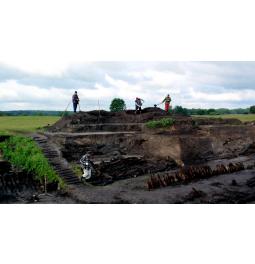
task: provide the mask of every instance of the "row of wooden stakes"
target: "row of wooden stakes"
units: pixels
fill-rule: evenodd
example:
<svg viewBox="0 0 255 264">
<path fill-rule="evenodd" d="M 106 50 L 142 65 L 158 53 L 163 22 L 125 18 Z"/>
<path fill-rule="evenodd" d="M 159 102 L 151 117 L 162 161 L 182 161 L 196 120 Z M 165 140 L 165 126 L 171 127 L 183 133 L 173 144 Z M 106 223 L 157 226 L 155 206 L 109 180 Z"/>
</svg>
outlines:
<svg viewBox="0 0 255 264">
<path fill-rule="evenodd" d="M 212 169 L 208 166 L 191 166 L 184 168 L 182 168 L 178 171 L 174 173 L 166 173 L 160 176 L 161 175 L 154 175 L 150 177 L 147 181 L 147 184 L 148 190 L 169 186 L 180 183 L 185 183 L 189 182 L 193 180 L 207 178 L 212 176 L 224 174 L 237 172 L 245 169 L 244 164 L 240 162 L 238 163 L 230 163 L 226 166 L 222 164 L 218 164 L 215 169 Z"/>
</svg>

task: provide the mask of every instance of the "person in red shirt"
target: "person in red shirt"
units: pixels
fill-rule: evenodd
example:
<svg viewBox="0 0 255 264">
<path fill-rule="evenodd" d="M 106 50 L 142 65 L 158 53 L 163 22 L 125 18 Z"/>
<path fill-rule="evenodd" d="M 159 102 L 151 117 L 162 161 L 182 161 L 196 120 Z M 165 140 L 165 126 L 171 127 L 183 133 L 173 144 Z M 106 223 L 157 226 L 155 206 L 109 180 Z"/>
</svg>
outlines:
<svg viewBox="0 0 255 264">
<path fill-rule="evenodd" d="M 165 99 L 161 102 L 164 103 L 165 103 L 165 111 L 168 112 L 170 108 L 170 106 L 171 98 L 169 94 L 164 98 Z"/>
</svg>

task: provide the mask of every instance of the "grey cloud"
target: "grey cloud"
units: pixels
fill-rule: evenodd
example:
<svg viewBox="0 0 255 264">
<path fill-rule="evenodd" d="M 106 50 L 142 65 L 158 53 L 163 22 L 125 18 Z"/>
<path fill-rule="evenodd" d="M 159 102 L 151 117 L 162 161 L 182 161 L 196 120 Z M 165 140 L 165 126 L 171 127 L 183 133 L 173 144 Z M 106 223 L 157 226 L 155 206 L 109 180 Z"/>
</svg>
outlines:
<svg viewBox="0 0 255 264">
<path fill-rule="evenodd" d="M 61 75 L 51 76 L 32 74 L 1 64 L 0 67 L 0 84 L 10 80 L 14 80 L 19 84 L 40 87 L 38 88 L 48 89 L 52 87 L 70 90 L 70 95 L 73 90 L 86 89 L 96 89 L 95 85 L 98 84 L 106 88 L 111 88 L 111 84 L 106 80 L 105 76 L 108 75 L 115 80 L 119 80 L 124 81 L 130 85 L 139 85 L 145 91 L 151 93 L 150 103 L 154 102 L 153 96 L 161 89 L 166 89 L 166 86 L 153 83 L 150 77 L 142 74 L 135 76 L 130 73 L 142 73 L 149 71 L 161 72 L 166 74 L 170 72 L 176 74 L 182 78 L 169 89 L 180 89 L 180 93 L 174 93 L 175 103 L 186 105 L 196 105 L 205 104 L 211 107 L 245 107 L 254 104 L 253 98 L 230 102 L 227 100 L 219 102 L 213 102 L 208 99 L 203 102 L 194 101 L 189 94 L 189 88 L 192 87 L 195 91 L 210 94 L 234 93 L 241 90 L 255 90 L 255 62 L 91 62 L 72 65 L 64 71 Z M 95 107 L 97 104 L 96 100 L 91 99 L 86 101 L 88 107 Z M 102 102 L 102 107 L 106 108 L 109 104 L 109 99 Z M 45 99 L 37 99 L 38 105 L 44 105 Z M 127 104 L 133 107 L 133 102 L 129 100 Z"/>
</svg>

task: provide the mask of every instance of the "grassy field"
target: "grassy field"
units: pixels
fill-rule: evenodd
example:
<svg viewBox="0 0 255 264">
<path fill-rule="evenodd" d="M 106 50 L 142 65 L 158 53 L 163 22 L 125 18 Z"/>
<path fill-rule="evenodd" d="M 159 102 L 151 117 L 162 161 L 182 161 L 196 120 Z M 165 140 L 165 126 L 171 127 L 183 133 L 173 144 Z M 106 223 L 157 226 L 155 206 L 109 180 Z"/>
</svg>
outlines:
<svg viewBox="0 0 255 264">
<path fill-rule="evenodd" d="M 203 115 L 193 116 L 199 118 L 205 118 L 203 117 L 210 118 L 233 118 L 241 120 L 243 122 L 251 121 L 255 121 L 255 114 L 228 114 L 224 115 Z"/>
<path fill-rule="evenodd" d="M 55 116 L 14 116 L 0 116 L 0 133 L 18 134 L 22 134 L 35 131 L 38 129 L 40 129 L 45 126 L 50 125 L 56 122 L 61 117 Z"/>
</svg>

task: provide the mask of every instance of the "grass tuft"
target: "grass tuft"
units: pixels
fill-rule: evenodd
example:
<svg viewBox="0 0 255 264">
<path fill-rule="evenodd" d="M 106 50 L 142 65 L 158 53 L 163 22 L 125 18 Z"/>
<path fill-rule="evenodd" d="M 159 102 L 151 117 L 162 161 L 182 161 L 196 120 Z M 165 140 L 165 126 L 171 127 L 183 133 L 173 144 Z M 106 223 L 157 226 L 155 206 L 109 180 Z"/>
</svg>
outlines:
<svg viewBox="0 0 255 264">
<path fill-rule="evenodd" d="M 164 119 L 157 120 L 153 120 L 146 123 L 146 126 L 149 128 L 163 128 L 170 127 L 174 124 L 174 120 L 171 118 L 162 118 Z"/>
</svg>

